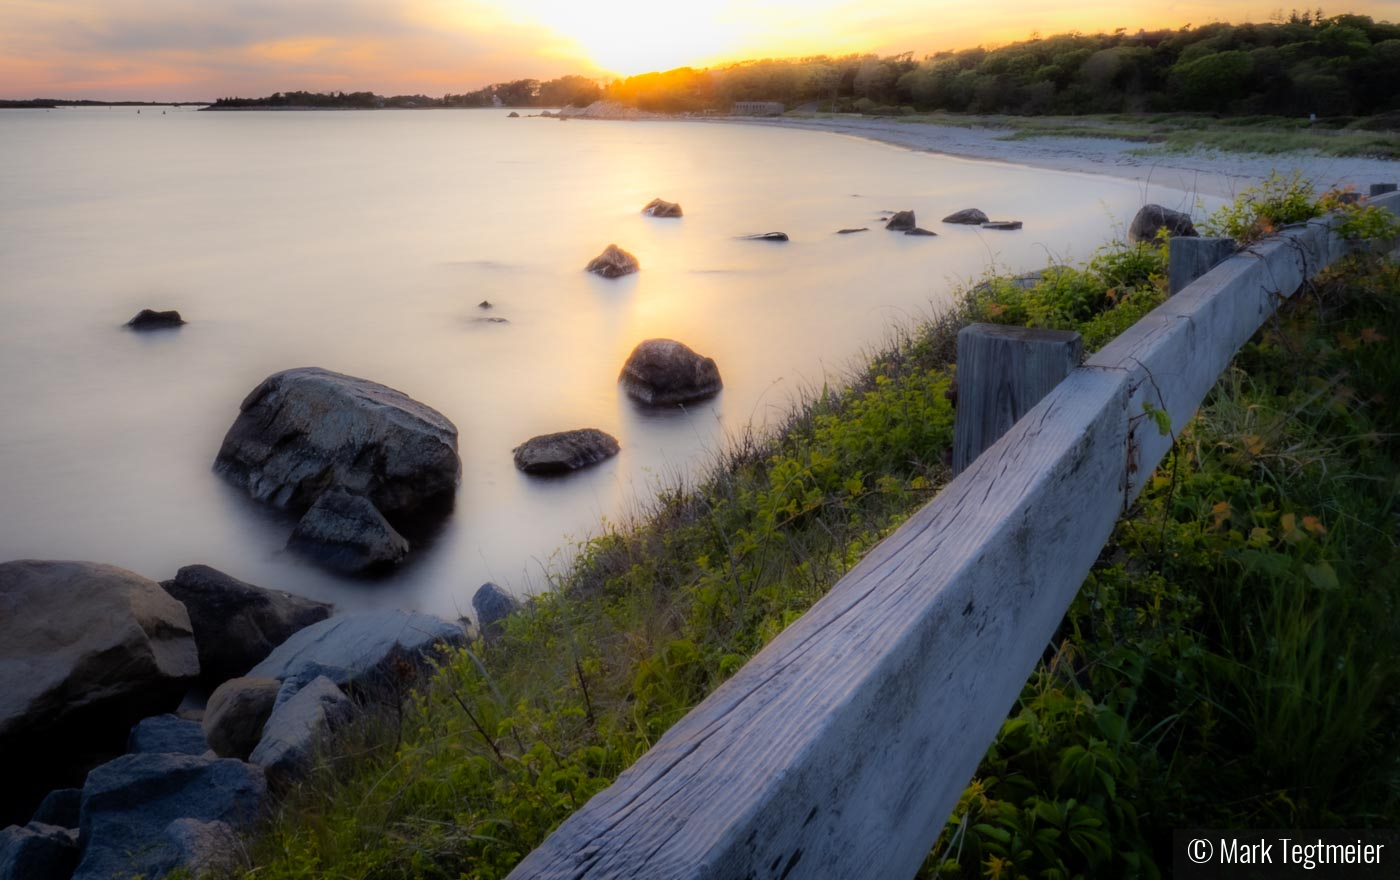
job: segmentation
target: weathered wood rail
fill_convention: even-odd
[[[1234,255],[1177,294],[1073,372],[937,496],[841,579],[832,591],[677,724],[611,787],[594,797],[517,867],[511,878],[715,878],[899,878],[915,874],[1120,516],[1170,446],[1147,409],[1164,409],[1177,427],[1188,421],[1235,353],[1289,295],[1348,248],[1324,218]],[[1400,214],[1400,194],[1372,199]]]

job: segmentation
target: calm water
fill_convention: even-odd
[[[1145,199],[1190,208],[1191,195],[1100,178],[938,157],[826,134],[745,126],[506,119],[505,112],[227,113],[93,108],[0,113],[0,558],[72,558],[115,563],[159,580],[190,562],[211,564],[243,579],[356,607],[398,606],[449,614],[468,608],[473,590],[488,578],[521,593],[539,589],[573,543],[631,509],[659,483],[695,470],[730,432],[779,417],[799,390],[837,376],[890,329],[945,302],[951,285],[997,264],[1017,271],[1084,256],[1117,233]],[[310,364],[395,386],[446,414],[459,427],[463,477],[454,514],[435,543],[388,580],[365,584],[329,576],[282,552],[291,523],[239,496],[210,471],[211,462],[243,396],[272,371]],[[639,411],[618,393],[615,375],[635,343],[652,336],[674,337],[717,359],[727,387],[716,400],[666,415]],[[535,434],[589,425],[617,435],[622,455],[567,479],[528,478],[513,469],[510,448]],[[580,269],[610,241],[638,255],[641,274],[610,282]],[[970,205],[1026,224],[1015,234],[941,226],[939,216]],[[142,307],[179,309],[190,323],[178,331],[138,335],[119,326]],[[939,238],[909,238],[878,229],[877,211],[912,207]],[[655,195],[684,204],[684,220],[655,220],[637,213]],[[736,233],[789,232],[786,245],[733,240]],[[868,234],[832,235],[849,226],[872,226]],[[507,324],[474,322],[489,313]]]

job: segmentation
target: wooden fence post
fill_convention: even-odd
[[[1173,296],[1236,252],[1236,244],[1232,238],[1178,237],[1169,239],[1168,263],[1169,293]]]
[[[1079,364],[1082,348],[1081,335],[1075,332],[979,323],[973,323],[959,331],[957,345],[957,403],[953,450],[953,473],[960,473],[1053,389]]]

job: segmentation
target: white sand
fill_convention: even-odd
[[[1005,129],[973,128],[855,116],[806,119],[798,118],[696,120],[740,124],[768,125],[845,134],[906,147],[968,158],[1001,161],[1042,168],[1108,175],[1180,189],[1187,192],[1230,197],[1276,170],[1286,173],[1298,168],[1320,191],[1339,185],[1353,185],[1364,194],[1372,183],[1400,183],[1400,161],[1364,158],[1344,158],[1303,153],[1268,155],[1199,150],[1194,152],[1143,156],[1129,152],[1152,147],[1148,144],[1114,139],[1046,137],[1010,141],[998,139],[1012,133]]]

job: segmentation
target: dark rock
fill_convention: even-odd
[[[1157,204],[1146,204],[1138,211],[1131,221],[1128,233],[1129,243],[1149,242],[1155,240],[1159,230],[1165,229],[1170,237],[1194,237],[1198,235],[1188,214],[1171,210]]]
[[[1021,229],[1023,225],[1022,221],[989,221],[981,224],[981,228],[992,230],[1017,230]]]
[[[473,323],[505,324],[510,322],[505,317],[478,317],[473,319]]]
[[[10,826],[0,830],[0,880],[69,880],[79,859],[78,835],[71,829],[31,821],[26,827]]]
[[[288,548],[311,558],[329,568],[349,574],[366,573],[386,568],[401,561],[410,550],[408,541],[396,531],[368,499],[338,486],[323,493],[302,518],[288,541]]]
[[[203,755],[209,748],[199,724],[195,722],[182,719],[172,714],[164,714],[143,719],[132,728],[128,741],[128,753],[157,753]]]
[[[519,470],[532,474],[554,474],[575,470],[604,460],[618,453],[620,448],[616,438],[598,429],[588,428],[536,436],[512,450],[515,465]]]
[[[353,716],[354,704],[337,685],[323,675],[296,690],[294,694],[278,705],[269,718],[262,732],[260,741],[250,756],[250,762],[263,767],[272,785],[283,785],[304,774],[310,768],[318,742]]]
[[[892,231],[905,231],[910,230],[916,227],[915,213],[911,210],[897,211],[889,218],[885,228]]]
[[[488,300],[484,300],[478,303],[478,308],[483,309],[490,309],[494,307],[493,303]]]
[[[457,645],[465,642],[465,633],[459,626],[430,615],[400,611],[383,611],[350,614],[331,618],[301,630],[276,649],[250,672],[250,676],[270,677],[299,688],[322,674],[342,688],[371,689],[396,682],[403,664],[416,665],[426,660],[439,644]]]
[[[265,677],[241,677],[224,682],[210,695],[202,725],[202,737],[207,739],[208,747],[220,756],[245,760],[258,744],[265,724],[271,714],[281,686],[277,679]]]
[[[989,218],[981,209],[971,208],[960,210],[941,219],[943,223],[967,225],[978,225],[989,222]]]
[[[925,229],[920,227],[915,227],[905,231],[904,234],[908,236],[937,236],[937,233]]]
[[[741,240],[763,241],[776,242],[785,242],[789,241],[789,236],[783,232],[769,232],[765,233],[740,236]]]
[[[283,371],[267,378],[241,403],[240,414],[224,438],[214,469],[257,500],[281,509],[305,511],[329,488],[337,485],[367,498],[386,517],[415,516],[450,502],[460,475],[456,428],[445,416],[397,391],[376,383],[312,367]]]
[[[634,255],[620,249],[614,244],[609,244],[601,254],[588,263],[586,271],[608,278],[614,278],[637,272],[640,267],[638,260]]]
[[[256,816],[267,791],[262,769],[236,760],[148,753],[124,756],[94,769],[88,776],[83,793],[80,830],[85,847],[73,880],[104,880],[141,874],[154,878],[179,867],[180,847],[166,833],[171,823],[185,818],[203,822],[224,822],[235,828],[247,826]]]
[[[507,116],[507,118],[519,118],[519,114],[515,111],[511,111]]]
[[[664,218],[679,218],[683,216],[682,208],[679,204],[665,201],[656,197],[643,208],[642,213],[653,217]]]
[[[837,230],[837,234],[844,235],[868,231],[868,227],[859,227],[857,228],[844,228]]]
[[[126,733],[137,718],[173,708],[199,668],[187,610],[154,582],[127,570],[97,563],[22,560],[0,564],[0,719],[0,745],[13,735],[40,735],[81,714],[83,726],[94,724],[93,709],[110,709],[104,719]]]
[[[144,308],[128,321],[124,326],[136,330],[149,330],[174,328],[186,324],[177,310],[158,311]]]
[[[202,681],[211,686],[244,674],[296,631],[330,616],[332,605],[245,583],[204,564],[181,567],[173,580],[161,582],[162,587],[185,606],[189,615],[199,656]]]
[[[520,602],[493,583],[487,582],[478,589],[472,600],[472,605],[477,617],[477,628],[482,637],[489,639],[499,635],[503,629],[505,619],[520,610]]]
[[[721,391],[722,383],[715,360],[700,355],[681,343],[670,339],[651,339],[642,342],[635,348],[624,365],[619,378],[628,394],[642,403],[654,405],[673,405],[711,397]]]
[[[173,848],[173,857],[176,864],[195,876],[203,877],[207,874],[222,876],[232,873],[242,859],[242,847],[237,833],[229,823],[220,821],[201,821],[190,817],[173,820],[166,828],[163,835]]]
[[[31,822],[76,829],[79,824],[80,805],[82,791],[78,788],[65,788],[49,792],[33,815]]]

